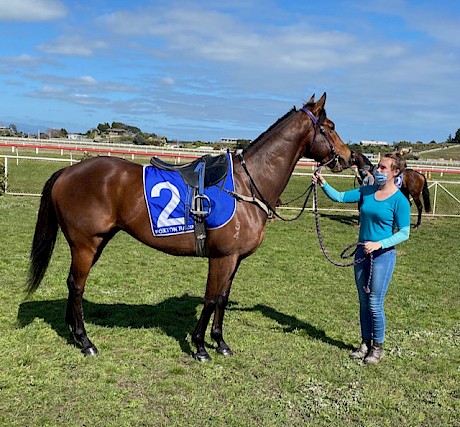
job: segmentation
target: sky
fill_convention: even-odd
[[[122,122],[174,140],[215,142],[223,138],[254,139],[294,106],[299,108],[315,93],[317,98],[327,92],[326,110],[343,141],[357,143],[361,140],[443,142],[460,128],[460,4],[458,0],[326,0],[321,2],[305,0],[170,0],[166,1],[146,0],[0,0],[0,126],[15,124],[19,130],[30,132],[52,128],[83,133],[101,123]]]

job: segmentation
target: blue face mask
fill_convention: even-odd
[[[386,183],[388,179],[387,174],[376,171],[374,174],[375,179],[378,184],[381,185]]]

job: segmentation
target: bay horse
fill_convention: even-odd
[[[44,185],[32,244],[27,292],[29,296],[37,289],[44,276],[51,257],[59,227],[70,245],[71,263],[67,279],[68,299],[65,319],[77,344],[84,355],[94,355],[99,352],[87,335],[84,323],[82,302],[85,284],[91,268],[97,261],[108,242],[121,230],[150,247],[175,256],[196,256],[193,233],[159,237],[153,235],[143,192],[143,166],[123,159],[111,157],[95,157],[57,171]],[[277,121],[248,146],[240,155],[233,154],[235,192],[247,196],[255,194],[267,207],[274,206],[286,186],[299,159],[303,156],[311,157],[336,173],[350,166],[351,152],[335,131],[334,124],[327,116],[324,108],[326,97],[326,92],[316,103],[313,95],[308,103],[298,110],[294,108]],[[241,261],[256,251],[264,238],[267,212],[254,204],[238,200],[233,218],[224,226],[208,232],[208,273],[203,307],[192,336],[192,341],[196,348],[195,359],[206,362],[211,359],[205,347],[205,334],[210,318],[214,314],[210,336],[217,344],[217,352],[226,355],[234,354],[223,338],[223,320],[233,280]]]
[[[425,175],[411,168],[406,168],[402,176],[402,184],[400,189],[409,201],[411,197],[416,206],[418,214],[417,221],[413,228],[419,228],[421,224],[421,220],[423,208],[424,208],[426,213],[431,212],[431,204],[429,191],[427,181]],[[371,173],[375,167],[366,156],[353,150],[353,159],[352,163],[357,166],[358,170],[362,169],[364,165],[370,166]],[[422,205],[421,197],[424,200]]]

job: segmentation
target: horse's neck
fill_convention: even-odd
[[[283,123],[259,141],[245,153],[244,158],[250,173],[258,189],[266,200],[273,206],[278,201],[279,197],[285,188],[299,159],[305,151],[307,138],[307,134],[310,129],[307,121],[301,121],[299,114],[289,118]]]

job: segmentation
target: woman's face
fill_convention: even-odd
[[[377,170],[378,172],[386,174],[388,180],[398,175],[399,171],[400,170],[393,170],[393,163],[394,163],[393,159],[384,157],[379,162]]]

